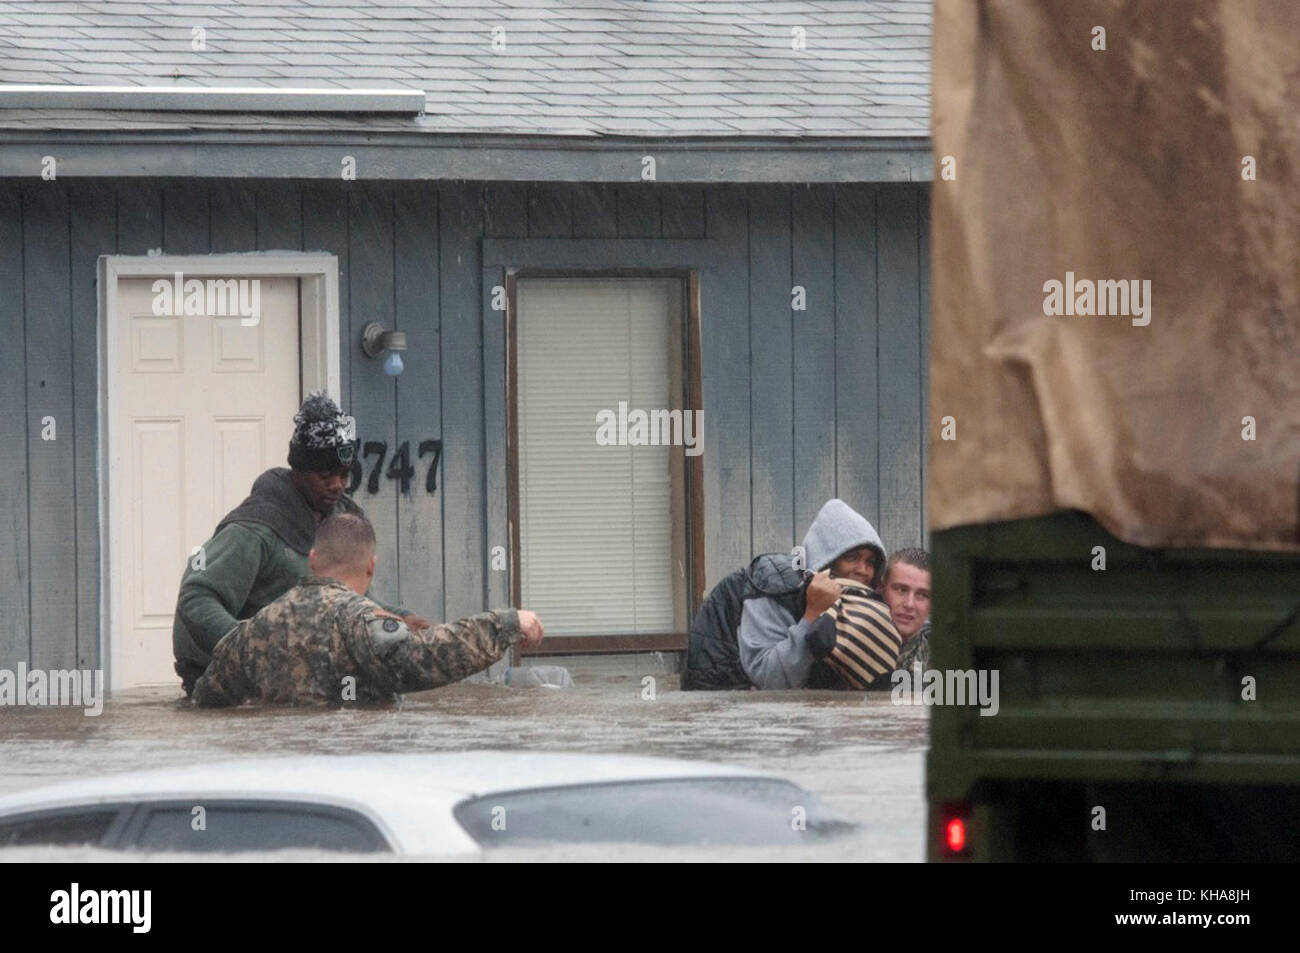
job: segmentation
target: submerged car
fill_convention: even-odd
[[[466,753],[263,758],[129,773],[30,790],[0,798],[0,846],[85,845],[102,849],[156,852],[251,852],[297,849],[474,857],[491,848],[610,842],[657,845],[779,846],[805,844],[850,830],[855,826],[824,807],[812,794],[784,779],[724,765],[630,756],[554,753],[472,752]]]

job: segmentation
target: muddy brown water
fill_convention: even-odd
[[[646,699],[641,674],[575,673],[572,688],[554,689],[463,683],[407,697],[393,708],[328,710],[268,709],[200,710],[189,705],[172,686],[136,689],[112,696],[99,717],[85,717],[80,709],[0,708],[0,793],[125,771],[239,758],[302,754],[406,753],[494,749],[636,754],[714,761],[770,772],[802,785],[861,826],[855,834],[809,848],[656,848],[616,845],[490,851],[487,860],[710,860],[714,859],[916,861],[924,859],[924,759],[929,721],[926,708],[892,704],[889,693],[772,692],[684,693],[675,690],[676,675],[656,673],[655,698]],[[123,859],[128,856],[79,848],[41,849],[0,849],[0,861]],[[338,855],[299,851],[276,854],[279,859],[339,859]]]

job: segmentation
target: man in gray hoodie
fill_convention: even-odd
[[[807,588],[805,612],[799,620],[772,598],[753,598],[745,602],[738,635],[741,664],[752,683],[763,690],[806,687],[816,662],[829,655],[834,648],[836,635],[834,619],[825,613],[839,599],[842,589],[835,576],[872,588],[883,568],[887,555],[881,538],[868,521],[841,500],[831,499],[819,511],[802,542],[808,568],[816,573]]]

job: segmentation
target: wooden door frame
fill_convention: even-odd
[[[171,278],[178,272],[195,277],[293,278],[299,280],[299,373],[300,395],[322,387],[341,400],[338,269],[337,256],[319,253],[276,252],[263,254],[161,255],[155,256],[103,255],[98,258],[99,338],[98,385],[98,464],[100,511],[100,612],[99,647],[105,687],[111,691],[119,686],[116,680],[121,593],[112,587],[114,569],[122,565],[120,533],[113,533],[115,514],[122,512],[118,479],[121,444],[113,419],[119,405],[116,371],[121,343],[118,339],[118,280],[142,278]]]
[[[682,293],[681,326],[669,331],[683,335],[683,396],[689,410],[702,409],[699,307],[699,269],[613,268],[586,269],[533,267],[505,269],[506,414],[510,600],[512,606],[521,607],[521,560],[518,437],[517,323],[517,280],[543,278],[592,279],[607,278],[670,278],[679,280]],[[667,651],[685,651],[687,632],[630,635],[600,635],[547,637],[538,649],[517,649],[515,654],[529,656]],[[686,497],[687,625],[704,595],[703,478],[702,455],[685,457]]]

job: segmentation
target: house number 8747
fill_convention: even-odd
[[[358,448],[351,467],[351,479],[346,491],[350,495],[355,493],[361,485],[364,475],[363,459],[370,458],[374,459],[365,487],[367,493],[373,495],[379,493],[381,472],[388,453],[388,443],[383,441],[354,441]],[[395,451],[383,476],[398,481],[401,494],[410,494],[411,479],[417,475],[410,456],[410,441],[403,441]],[[431,495],[437,490],[437,475],[442,449],[441,440],[427,439],[419,442],[417,449],[417,461],[430,457],[425,479],[425,491]]]

